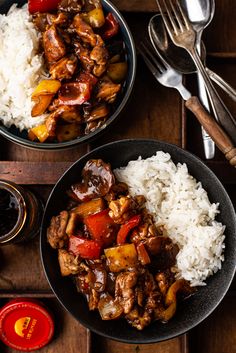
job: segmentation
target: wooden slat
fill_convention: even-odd
[[[32,185],[37,184],[42,185],[47,184],[51,185],[55,184],[62,174],[68,169],[72,162],[32,162],[10,161],[1,161],[0,166],[0,179],[4,179],[12,181],[18,184],[30,184]]]
[[[134,345],[136,344],[131,345],[118,342],[107,339],[96,337],[96,344],[93,344],[93,338],[92,341],[92,347],[94,347],[92,353],[102,352],[117,353],[136,353],[134,352],[143,353],[188,353],[188,339],[187,335],[183,335],[176,338],[162,342],[154,344],[144,344]]]

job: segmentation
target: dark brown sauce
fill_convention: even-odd
[[[19,211],[18,204],[16,198],[9,192],[5,190],[0,190],[0,237],[6,234],[7,234],[13,229],[17,222]]]

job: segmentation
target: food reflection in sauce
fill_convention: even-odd
[[[82,180],[72,185],[68,193],[69,199],[67,208],[51,219],[47,232],[48,241],[53,248],[58,250],[58,259],[62,276],[72,276],[79,291],[86,296],[90,310],[98,310],[103,320],[112,320],[122,318],[138,330],[142,330],[152,322],[156,320],[167,322],[172,318],[176,311],[179,294],[186,296],[190,295],[193,291],[187,281],[183,279],[176,280],[173,269],[176,264],[176,256],[179,250],[177,245],[168,237],[165,226],[157,227],[152,216],[145,207],[145,199],[143,195],[131,196],[127,185],[116,180],[109,164],[100,159],[88,161],[82,170]]]

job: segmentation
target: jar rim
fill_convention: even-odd
[[[22,229],[25,224],[27,215],[27,210],[26,203],[22,194],[20,190],[19,191],[19,186],[12,182],[6,180],[0,179],[0,189],[2,189],[8,191],[16,200],[18,208],[18,215],[17,220],[13,228],[7,233],[1,236],[0,237],[0,244],[3,244],[8,242],[16,237],[20,233]]]

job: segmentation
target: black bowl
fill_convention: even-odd
[[[73,164],[57,183],[48,200],[46,207],[41,229],[41,257],[46,275],[51,287],[61,304],[78,320],[85,326],[100,335],[117,340],[129,343],[151,343],[169,339],[182,334],[191,329],[207,317],[218,305],[226,293],[234,276],[236,259],[236,218],[234,208],[223,186],[211,170],[198,158],[186,151],[174,145],[153,140],[137,139],[139,140],[124,140],[111,143],[100,147],[90,152]],[[57,214],[64,209],[65,201],[65,191],[80,178],[81,171],[87,160],[94,158],[102,158],[105,162],[110,162],[113,168],[124,166],[131,160],[136,159],[140,156],[144,158],[150,157],[158,150],[170,153],[174,162],[186,163],[190,174],[200,181],[208,193],[210,202],[220,202],[220,214],[217,219],[226,225],[225,258],[221,270],[207,280],[207,286],[200,287],[194,295],[179,305],[176,315],[166,325],[156,321],[140,332],[128,325],[124,320],[112,321],[102,321],[98,313],[89,311],[86,301],[77,291],[70,278],[61,278],[57,257],[57,251],[53,250],[47,242],[46,231],[52,216]]]
[[[105,13],[112,12],[115,16],[119,23],[120,29],[120,33],[119,35],[125,44],[126,52],[126,58],[128,65],[128,71],[125,83],[123,85],[122,90],[118,98],[113,107],[113,112],[104,126],[86,135],[67,142],[43,143],[31,141],[27,139],[27,131],[25,130],[21,132],[17,128],[13,127],[8,128],[0,124],[0,135],[2,135],[13,142],[32,149],[45,150],[59,150],[69,148],[79,144],[91,142],[93,140],[108,129],[115,119],[117,119],[121,112],[124,108],[129,98],[133,88],[136,72],[136,52],[133,37],[123,17],[114,5],[108,0],[102,0],[102,3]],[[0,13],[7,13],[12,4],[16,3],[20,6],[24,5],[26,1],[24,0],[17,1],[11,0],[0,0]]]

